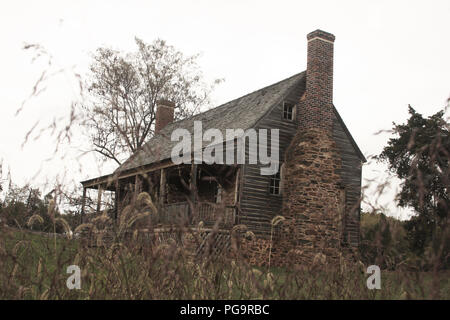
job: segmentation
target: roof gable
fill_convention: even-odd
[[[340,123],[351,144],[355,151],[358,156],[363,163],[367,162],[366,158],[365,157],[354,139],[344,122],[338,111],[334,105],[333,106],[333,110],[335,114],[337,119]]]

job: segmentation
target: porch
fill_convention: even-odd
[[[116,221],[125,206],[135,203],[137,196],[142,192],[147,192],[158,210],[148,219],[147,224],[157,228],[172,225],[197,226],[201,221],[205,227],[212,227],[217,221],[221,228],[230,228],[238,223],[239,182],[240,170],[239,166],[195,164],[174,165],[166,162],[158,168],[140,168],[134,172],[130,172],[105,176],[83,182],[82,220],[85,216],[87,191],[95,189],[97,204],[95,209],[91,207],[91,213],[99,213],[108,208],[111,217]],[[105,199],[105,195],[109,200],[109,205]]]

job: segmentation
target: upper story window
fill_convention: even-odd
[[[283,104],[283,119],[290,120],[294,120],[295,112],[295,107],[293,103],[285,102]]]

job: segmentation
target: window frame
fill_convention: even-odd
[[[296,106],[298,106],[294,103],[286,101],[283,101],[282,108],[281,116],[284,121],[287,121],[294,122],[296,118]],[[286,105],[290,105],[292,106],[291,115],[292,118],[290,119],[285,117],[285,113],[285,109]],[[286,112],[288,115],[289,113],[290,112]]]
[[[284,168],[284,164],[281,164],[277,173],[274,175],[269,176],[268,193],[269,195],[274,196],[282,196],[283,192],[283,181],[284,171],[283,173]],[[272,189],[278,189],[278,193],[272,193]],[[272,181],[275,181],[275,185],[272,185]],[[276,181],[278,181],[278,186],[276,186]],[[277,178],[278,175],[278,180]]]

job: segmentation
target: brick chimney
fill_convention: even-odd
[[[333,112],[333,56],[335,35],[319,30],[315,30],[307,35],[308,44],[307,51],[306,91],[305,104],[306,108],[301,108],[300,123],[301,129],[316,128],[331,129]]]
[[[155,134],[157,134],[167,125],[173,122],[175,105],[173,102],[166,100],[162,99],[157,102],[156,120],[155,127]]]

